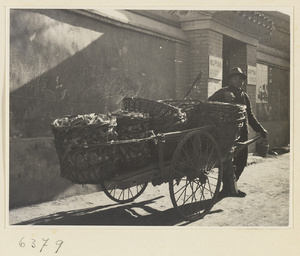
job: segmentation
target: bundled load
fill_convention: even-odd
[[[149,137],[151,135],[150,126],[150,121],[148,113],[122,111],[117,111],[111,114],[117,119],[117,125],[115,129],[119,141],[137,139],[141,139]],[[122,167],[119,171],[126,171],[131,168],[134,168],[146,165],[150,160],[151,157],[149,145],[149,141],[145,140],[136,142],[120,143],[117,148],[118,150],[119,162]]]
[[[84,115],[81,115],[56,119],[51,125],[52,131],[54,135],[54,141],[61,169],[61,176],[76,183],[83,184],[97,184],[101,179],[114,175],[117,169],[117,164],[118,156],[114,147],[115,146],[109,143],[117,138],[114,128],[117,125],[115,117],[112,117],[101,114],[88,114]]]
[[[163,103],[169,104],[178,108],[186,114],[186,119],[184,125],[185,128],[188,129],[206,126],[208,125],[212,127],[210,131],[216,140],[219,146],[221,153],[223,156],[229,152],[235,141],[239,140],[240,134],[240,130],[244,124],[246,112],[246,107],[242,105],[225,103],[217,102],[207,102],[199,100],[164,100]],[[172,149],[168,152],[171,154],[175,151],[176,144],[177,143],[173,142],[174,145],[167,148]]]
[[[186,120],[186,114],[176,107],[165,103],[161,101],[157,101],[148,99],[138,98],[123,98],[123,102],[125,110],[130,111],[134,111],[149,114],[150,120],[150,127],[156,134],[158,133],[169,132],[178,130],[182,130],[184,128],[184,124]]]
[[[138,98],[123,98],[124,109],[131,111],[137,111],[149,114],[150,120],[150,127],[154,134],[171,132],[183,130],[191,128],[189,124],[188,120],[190,120],[190,113],[193,106],[199,104],[196,100],[192,106],[186,100],[185,102],[173,100],[166,100],[156,101],[148,99]],[[175,137],[172,139],[165,140],[164,160],[169,160],[171,159],[179,141]],[[155,146],[151,145],[150,146],[151,151],[154,158],[158,158],[158,153]]]
[[[218,144],[222,155],[227,154],[233,145],[235,141],[239,139],[240,135],[240,131],[244,124],[246,117],[246,106],[237,104],[224,103],[218,102],[200,102],[193,110],[192,115],[193,117],[190,123],[190,127],[198,127],[208,125],[212,126],[211,132]]]
[[[209,125],[212,129],[210,131],[219,145],[222,154],[227,154],[239,136],[239,132],[245,121],[245,106],[226,103],[195,101],[187,100],[181,101],[171,100],[157,101],[139,98],[123,98],[124,110],[118,110],[109,115],[99,114],[89,114],[63,117],[54,121],[51,125],[54,136],[54,142],[58,156],[61,169],[61,175],[67,179],[80,184],[97,184],[122,172],[126,172],[147,165],[152,158],[158,159],[157,146],[151,138],[155,137],[157,133],[165,133],[201,127]],[[165,141],[164,160],[170,160],[180,140],[175,136],[170,136]]]
[[[136,111],[148,114],[150,119],[150,129],[155,133],[153,134],[172,132],[186,129],[186,122],[187,118],[186,113],[176,106],[166,103],[163,101],[157,101],[148,99],[140,98],[124,98],[123,103],[125,110],[132,111]],[[164,160],[170,160],[178,144],[178,140],[175,139],[171,140],[165,141]],[[149,144],[151,152],[153,158],[158,159],[158,155],[157,146],[150,142]]]
[[[195,106],[199,105],[199,104],[204,101],[198,100],[176,100],[169,99],[165,100],[161,100],[161,102],[163,102],[167,104],[171,105],[175,107],[180,108],[181,111],[186,114],[187,118],[188,117],[191,115],[192,111],[193,110]]]
[[[90,114],[81,115],[73,116],[66,116],[60,119],[56,119],[53,123],[53,126],[58,127],[64,127],[77,126],[81,126],[103,124],[110,124],[112,120],[107,115],[101,114],[97,114],[94,113]]]
[[[134,139],[142,139],[151,136],[149,115],[145,113],[131,112],[121,110],[115,112],[110,115],[98,114],[88,114],[69,117],[68,116],[55,120],[51,125],[52,131],[54,135],[54,141],[61,169],[61,176],[75,183],[82,184],[97,184],[102,180],[112,177],[121,171],[125,171],[145,165],[149,162],[151,157],[149,145],[149,141],[134,141]],[[123,143],[113,143],[117,141]]]

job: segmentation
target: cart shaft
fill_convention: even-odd
[[[254,137],[253,138],[248,140],[244,142],[236,142],[235,145],[242,148],[247,146],[258,140],[262,138],[262,137],[263,136],[259,135]]]

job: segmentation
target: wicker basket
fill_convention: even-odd
[[[181,122],[174,126],[174,131],[177,130],[183,130],[187,129],[194,128],[193,122],[190,120],[193,120],[193,111],[196,106],[200,103],[200,101],[194,100],[183,100],[185,101],[179,100],[174,100],[168,99],[170,100],[161,100],[160,102],[170,105],[179,109],[185,115],[185,119],[184,122]],[[176,138],[171,140],[167,140],[166,143],[164,153],[164,160],[168,160],[172,159],[174,153],[178,145],[179,141]]]
[[[112,115],[117,118],[117,124],[116,131],[118,135],[118,140],[122,140],[139,139],[149,137],[150,131],[150,126],[149,119],[148,115],[144,115],[140,113],[133,112],[129,113],[125,111],[124,112]],[[142,142],[133,142],[122,144],[117,145],[118,153],[119,157],[120,171],[128,171],[129,169],[144,166],[150,161],[151,156],[148,141]]]
[[[117,168],[118,155],[114,145],[106,145],[110,141],[116,139],[116,135],[113,128],[116,124],[116,119],[101,115],[92,115],[83,115],[72,117],[66,117],[56,120],[51,124],[51,128],[54,135],[54,142],[61,169],[61,176],[75,183],[82,184],[98,184],[102,179],[113,176],[116,172]],[[92,118],[96,118],[96,122],[91,123]]]
[[[193,109],[192,115],[193,117],[190,124],[193,127],[198,127],[207,125],[211,125],[215,128],[211,130],[211,131],[217,142],[220,148],[222,156],[223,155],[227,154],[233,145],[235,141],[239,140],[241,128],[245,125],[246,113],[246,107],[243,105],[225,103],[215,102],[202,102]]]
[[[186,118],[186,114],[182,112],[179,108],[165,103],[148,99],[138,98],[123,98],[123,102],[125,110],[131,111],[135,111],[149,114],[150,120],[150,128],[156,133],[169,132],[183,129]]]
[[[59,160],[61,169],[61,176],[75,183],[80,184],[99,184],[100,180],[108,179],[116,175],[118,168],[117,160],[118,158],[117,152],[112,145],[105,147],[96,147],[92,149],[86,149],[82,148],[80,149],[66,150],[63,155],[59,156]]]
[[[184,114],[180,112],[180,109],[173,106],[171,106],[162,102],[148,99],[140,98],[124,98],[123,101],[124,106],[125,110],[132,111],[136,112],[149,113],[150,117],[163,117],[172,115],[177,116],[181,116]]]
[[[187,119],[191,117],[194,108],[201,103],[203,102],[199,100],[183,100],[185,101],[179,100],[174,100],[168,99],[170,100],[163,100],[161,101],[167,104],[171,105],[180,109],[181,111],[182,112],[186,114]]]

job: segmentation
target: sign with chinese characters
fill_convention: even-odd
[[[267,65],[259,64],[258,62],[257,67],[257,77],[256,82],[257,80],[256,91],[256,102],[259,103],[267,103],[268,101],[268,87],[267,89],[268,83],[268,67]]]
[[[221,58],[209,55],[209,78],[220,80],[222,80],[223,66],[223,59]]]
[[[248,65],[247,75],[248,79],[247,84],[249,84],[256,85],[257,79],[257,68],[254,66],[252,66]]]

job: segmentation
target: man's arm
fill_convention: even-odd
[[[260,123],[255,116],[252,110],[251,102],[250,101],[249,97],[245,92],[245,97],[246,107],[248,108],[246,108],[248,119],[249,124],[253,129],[255,131],[261,133],[263,137],[266,137],[267,132]]]
[[[224,91],[225,90],[221,89],[217,91],[212,95],[208,98],[208,101],[212,101],[225,102]]]

